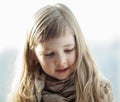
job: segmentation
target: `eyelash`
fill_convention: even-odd
[[[55,55],[53,51],[52,53],[46,54],[44,54],[44,56],[49,57],[51,57]],[[65,53],[70,53],[76,48],[73,48],[69,50],[64,50]]]
[[[49,57],[54,55],[53,51],[52,53],[48,54],[44,54],[44,56]]]
[[[65,50],[66,53],[69,53],[73,51],[75,49],[73,48],[69,50]]]

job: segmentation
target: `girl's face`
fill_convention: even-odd
[[[35,52],[39,61],[40,64],[44,72],[48,75],[60,80],[62,80],[66,78],[72,73],[75,71],[75,68],[73,67],[75,63],[76,59],[76,49],[75,40],[73,35],[70,30],[67,30],[65,34],[57,38],[52,39],[48,40],[41,44],[40,42],[35,48]]]

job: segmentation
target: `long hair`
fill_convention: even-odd
[[[62,33],[63,34],[69,27],[74,34],[75,41],[76,43],[77,55],[77,59],[75,64],[76,70],[75,75],[76,95],[76,102],[108,102],[106,97],[105,96],[104,88],[101,83],[102,83],[102,79],[99,74],[97,67],[91,56],[90,52],[86,44],[82,33],[79,25],[74,15],[69,8],[62,4],[57,4],[53,6],[46,6],[42,8],[35,13],[33,17],[33,23],[29,29],[27,35],[26,43],[25,44],[24,48],[23,59],[21,69],[22,71],[19,78],[18,83],[15,90],[11,95],[10,101],[13,102],[36,102],[41,100],[41,91],[44,87],[44,78],[42,74],[43,72],[40,64],[37,59],[35,54],[34,49],[37,44],[41,42],[41,43],[47,40],[55,37],[59,37]],[[101,100],[104,99],[104,101]]]

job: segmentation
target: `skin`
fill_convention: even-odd
[[[39,43],[35,48],[35,52],[41,66],[44,72],[48,75],[59,80],[61,80],[65,79],[71,75],[75,70],[75,68],[73,67],[75,63],[76,59],[76,55],[75,40],[73,35],[70,30],[66,30],[65,34],[62,34],[60,37],[48,40],[43,43]]]

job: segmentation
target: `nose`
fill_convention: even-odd
[[[67,65],[67,59],[66,55],[62,54],[59,54],[56,59],[55,62],[56,65],[60,67],[66,67]]]

